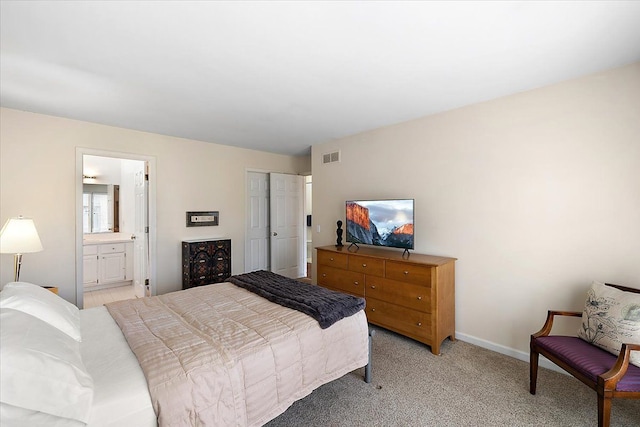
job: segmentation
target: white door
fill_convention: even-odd
[[[245,256],[245,272],[261,270],[269,270],[269,174],[258,172],[247,172],[247,199]]]
[[[96,286],[98,283],[98,254],[91,254],[83,256],[83,284],[87,287]]]
[[[270,248],[271,271],[287,277],[295,278],[304,277],[305,273],[304,247],[305,243],[303,223],[304,176],[271,173],[269,178],[270,222],[271,233]]]
[[[135,173],[135,179],[134,193],[135,201],[135,220],[134,243],[134,275],[133,279],[134,287],[134,292],[137,297],[143,297],[150,294],[147,283],[148,273],[149,252],[148,227],[148,213],[147,209],[148,197],[148,185],[147,162],[144,162],[143,169]]]
[[[125,280],[126,276],[126,263],[125,252],[115,253],[101,255],[99,262],[99,284],[102,285],[112,283],[121,282]]]
[[[114,212],[115,214],[114,207],[115,202],[114,193],[114,185],[108,185],[107,188],[107,228],[110,232],[114,232]]]

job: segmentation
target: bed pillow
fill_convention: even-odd
[[[40,286],[25,282],[11,282],[6,285],[0,293],[0,307],[18,310],[34,316],[64,332],[77,341],[81,341],[79,310],[76,306],[72,304],[50,291]]]
[[[5,405],[3,411],[10,407],[15,407],[87,423],[89,418],[93,397],[93,381],[85,367],[80,354],[79,343],[66,334],[35,317],[17,310],[6,308],[0,308],[0,364],[1,368],[0,383],[0,402]]]
[[[640,294],[636,293],[623,291],[613,287],[594,281],[588,292],[584,310],[582,316],[582,323],[578,331],[578,336],[584,340],[601,348],[613,354],[618,355],[620,351],[622,343],[640,343]],[[640,367],[640,352],[631,351],[630,363]]]

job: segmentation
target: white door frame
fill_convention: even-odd
[[[146,161],[149,168],[148,216],[149,220],[149,269],[148,274],[149,276],[151,296],[156,294],[156,259],[157,255],[156,246],[156,161],[154,156],[143,155],[94,149],[82,147],[76,147],[76,175],[75,179],[76,187],[76,226],[75,230],[76,238],[76,304],[79,308],[83,308],[84,301],[83,300],[84,289],[83,284],[83,220],[82,215],[83,205],[82,201],[83,189],[83,156],[88,155]]]
[[[137,297],[142,297],[150,295],[150,284],[147,285],[149,264],[149,250],[148,217],[147,212],[149,203],[148,200],[148,182],[149,178],[148,167],[148,163],[144,161],[142,170],[137,171],[134,176],[134,204],[135,208],[134,223],[134,230],[132,238],[135,238],[133,245],[133,281],[134,295]]]

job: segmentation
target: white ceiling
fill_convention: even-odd
[[[0,99],[1,106],[133,129],[278,153],[307,155],[311,145],[368,130],[527,90],[640,61],[640,1],[497,2],[184,2],[154,1],[102,2],[92,1],[1,1]]]

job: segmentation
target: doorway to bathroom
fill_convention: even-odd
[[[79,307],[88,308],[118,300],[136,298],[155,294],[155,195],[153,178],[155,167],[154,159],[150,157],[85,149],[77,149],[77,229],[76,298]]]

